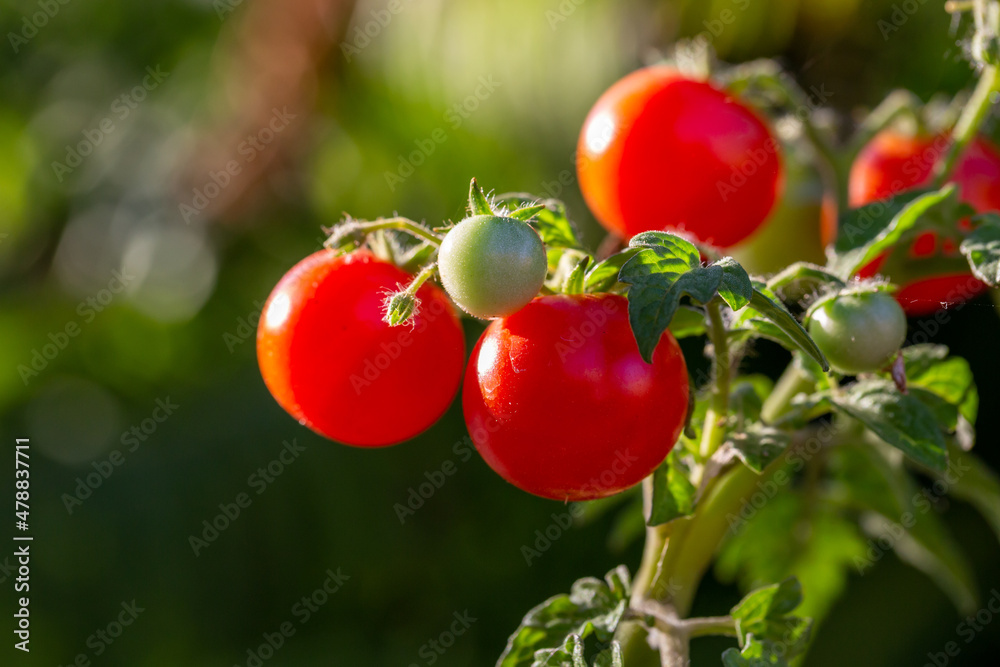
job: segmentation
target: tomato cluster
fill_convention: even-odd
[[[941,237],[933,232],[924,232],[912,240],[902,261],[890,262],[885,254],[859,270],[858,276],[864,278],[887,270],[891,277],[902,284],[897,298],[908,314],[915,316],[929,315],[942,308],[959,303],[986,291],[989,286],[972,276],[958,250],[959,242],[955,237]],[[877,135],[865,146],[852,166],[849,183],[850,206],[858,206],[885,199],[930,183],[935,162],[948,147],[948,135],[908,135],[895,130],[885,130]],[[1000,151],[985,139],[977,138],[968,147],[957,164],[950,180],[958,185],[960,198],[979,212],[1000,211]],[[955,231],[969,231],[969,220],[962,220]]]

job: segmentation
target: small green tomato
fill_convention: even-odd
[[[545,248],[538,234],[525,223],[518,220],[492,215],[476,215],[463,220],[448,232],[440,248],[438,256],[438,268],[444,288],[457,305],[473,316],[486,319],[504,317],[519,310],[537,295],[546,277],[547,265]]]
[[[812,314],[808,329],[810,334],[833,368],[845,374],[855,375],[859,373],[875,371],[887,365],[906,339],[907,323],[905,313],[893,297],[885,292],[842,295],[824,303]]]

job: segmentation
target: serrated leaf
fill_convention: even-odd
[[[770,642],[761,641],[751,637],[744,647],[742,651],[734,648],[727,649],[722,655],[722,660],[724,667],[784,667],[788,665],[781,652],[771,645]]]
[[[837,274],[846,279],[880,255],[893,247],[904,233],[911,229],[927,211],[955,195],[956,188],[955,184],[949,184],[939,190],[920,190],[903,193],[887,201],[878,201],[846,212],[840,221],[839,232],[834,248],[835,252],[830,265]]]
[[[731,609],[731,614],[738,622],[738,628],[742,634],[752,633],[767,619],[780,618],[789,614],[802,602],[802,591],[800,583],[793,577],[789,577],[781,582],[760,588],[749,593]]]
[[[528,612],[518,629],[511,637],[496,667],[530,667],[535,664],[535,652],[563,648],[574,634],[584,639],[592,634],[601,642],[610,642],[628,605],[631,586],[628,573],[623,565],[606,574],[604,582],[594,578],[581,579],[574,583],[570,593],[552,597]]]
[[[588,255],[583,258],[573,269],[570,273],[565,282],[562,290],[564,294],[580,294],[584,292],[584,286],[586,271],[591,261],[591,257]]]
[[[749,305],[752,310],[763,318],[771,322],[783,335],[784,340],[794,345],[793,349],[799,350],[813,358],[825,372],[829,369],[829,364],[825,357],[799,322],[780,302],[767,294],[758,284],[754,289]],[[748,313],[745,317],[749,320],[754,319],[752,313]]]
[[[987,213],[974,218],[981,224],[961,243],[960,250],[968,260],[973,273],[978,278],[994,287],[1000,286],[1000,216],[995,213]]]
[[[749,468],[759,474],[772,462],[778,458],[785,450],[790,442],[790,437],[787,432],[760,424],[755,423],[747,426],[742,432],[730,432],[727,442],[733,449],[737,457]]]
[[[493,215],[493,210],[485,194],[474,177],[470,184],[469,199],[468,206],[471,215]]]
[[[668,327],[683,298],[689,296],[703,303],[710,301],[716,294],[722,282],[724,270],[721,266],[700,267],[700,254],[693,245],[675,236],[657,232],[647,232],[633,237],[631,244],[648,246],[625,263],[619,274],[619,280],[629,285],[628,296],[628,308],[630,324],[642,357],[647,363],[651,363],[653,353],[663,333]]]
[[[681,460],[679,451],[675,448],[663,463],[654,470],[652,482],[653,491],[650,507],[650,515],[647,519],[647,524],[651,526],[661,525],[679,517],[689,515],[693,512],[696,490],[689,478],[690,472]]]
[[[749,303],[753,295],[753,285],[748,274],[738,262],[731,257],[725,257],[712,264],[722,268],[723,273],[722,282],[718,290],[719,296],[735,311],[741,309]]]
[[[887,443],[901,450],[916,461],[936,470],[944,470],[947,466],[946,444],[939,426],[932,412],[917,399],[900,393],[892,383],[881,380],[865,380],[852,385],[841,392],[832,394],[830,399],[836,408],[857,420]]]
[[[908,356],[904,352],[904,367],[906,371],[908,385],[912,387],[921,387],[939,396],[950,404],[956,406],[965,419],[974,424],[977,416],[979,400],[978,393],[970,366],[966,360],[960,357],[950,357],[942,359],[930,359],[927,355],[916,360],[912,355]],[[941,350],[934,350],[931,354],[937,354]]]
[[[618,276],[622,266],[634,255],[642,249],[639,248],[628,248],[611,256],[592,266],[587,273],[585,283],[586,292],[602,292],[610,290],[618,281]]]
[[[568,217],[564,203],[556,199],[541,199],[525,193],[506,193],[495,197],[495,204],[510,210],[516,210],[523,207],[539,205],[543,207],[527,222],[536,230],[547,248],[570,248],[579,249],[581,245],[573,225]]]

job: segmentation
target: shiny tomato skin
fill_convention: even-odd
[[[607,230],[625,238],[650,230],[684,231],[699,241],[725,249],[746,238],[766,220],[781,189],[782,170],[779,144],[763,121],[748,107],[709,83],[687,78],[669,66],[659,65],[634,71],[610,87],[598,100],[585,121],[578,143],[577,168],[581,190],[591,211]]]
[[[405,272],[363,250],[340,256],[330,250],[322,250],[303,259],[279,281],[264,306],[258,328],[257,343],[258,361],[265,384],[279,404],[298,421],[327,438],[357,447],[380,447],[410,439],[430,427],[445,412],[457,392],[462,373],[465,347],[461,325],[443,291],[426,282],[417,293],[422,304],[412,326],[391,327],[382,321],[382,304],[387,294],[413,279]]]
[[[891,130],[885,130],[877,135],[861,152],[852,167],[849,180],[849,204],[854,207],[888,198],[905,191],[930,184],[936,159],[948,148],[948,137],[943,134],[932,136],[912,136]],[[894,267],[889,276],[903,285],[896,297],[909,316],[926,316],[948,306],[963,302],[988,290],[988,286],[967,273],[951,269],[940,274],[926,277],[920,261],[939,256],[949,259],[961,259],[954,243],[939,242],[936,234],[928,232],[914,239],[908,251],[910,267]],[[980,212],[1000,211],[1000,151],[985,139],[976,138],[968,147],[956,166],[951,181],[958,184],[960,198]],[[864,278],[877,274],[885,261],[884,255],[858,270],[858,276]],[[968,225],[967,221],[960,221],[959,226]],[[961,265],[963,261],[951,263]]]
[[[463,405],[466,423],[477,449],[489,465],[508,482],[532,494],[561,501],[577,501],[606,497],[631,487],[650,474],[672,449],[683,427],[687,411],[689,387],[686,366],[678,344],[669,331],[663,335],[650,364],[643,362],[628,322],[626,299],[616,295],[556,295],[539,297],[512,316],[492,322],[474,349],[464,380]]]

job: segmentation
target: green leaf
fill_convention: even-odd
[[[788,663],[779,647],[775,646],[769,641],[761,641],[752,636],[741,651],[734,648],[727,649],[722,655],[722,662],[725,667],[786,667]]]
[[[723,272],[722,283],[718,291],[720,297],[735,311],[741,309],[749,303],[753,295],[753,285],[748,274],[738,262],[731,257],[725,257],[712,264],[715,266],[720,266]]]
[[[552,597],[529,611],[519,627],[511,637],[496,667],[530,667],[535,664],[536,652],[564,648],[574,633],[583,639],[593,634],[599,642],[607,643],[612,639],[619,622],[628,606],[631,586],[628,573],[623,565],[607,573],[603,582],[594,578],[581,579],[574,583],[569,594]]]
[[[628,296],[629,321],[642,357],[651,364],[653,352],[663,333],[668,327],[683,298],[689,296],[703,303],[710,301],[716,294],[723,281],[724,269],[720,266],[700,267],[700,254],[693,245],[678,237],[660,232],[647,232],[635,236],[629,244],[646,248],[627,261],[620,271],[619,280],[629,285]]]
[[[829,370],[829,364],[823,354],[796,318],[778,301],[767,294],[757,285],[754,289],[749,306],[753,311],[772,323],[783,335],[784,339],[793,345],[793,350],[798,349],[813,358],[821,367],[825,371]],[[749,318],[753,318],[753,313],[748,313]]]
[[[588,254],[576,265],[570,273],[565,282],[562,290],[564,294],[580,294],[584,292],[585,273],[592,259]]]
[[[539,213],[545,209],[545,206],[541,204],[536,204],[534,205],[527,205],[512,211],[507,214],[508,217],[525,222],[529,222]]]
[[[705,334],[706,330],[705,315],[702,310],[682,305],[674,314],[670,324],[669,329],[674,337],[678,339]]]
[[[734,415],[743,421],[755,421],[759,419],[764,400],[773,391],[773,382],[766,376],[758,374],[741,376],[733,382],[730,388],[730,413]]]
[[[536,652],[532,667],[590,667],[586,660],[584,650],[585,646],[582,638],[575,634],[571,634],[563,646],[555,649],[546,649]],[[593,666],[598,667],[623,667],[623,661],[621,648],[618,642],[612,641],[608,650],[601,652],[595,659]]]
[[[469,200],[468,207],[471,215],[493,215],[494,212],[489,202],[482,189],[474,178],[470,182]]]
[[[736,455],[745,465],[758,474],[762,473],[765,468],[782,454],[790,442],[790,435],[786,432],[757,423],[752,423],[740,432],[730,432],[727,442],[733,449]]]
[[[916,356],[911,352],[908,356],[904,348],[904,366],[906,370],[908,386],[923,388],[939,396],[950,404],[957,407],[962,416],[973,425],[977,416],[979,400],[978,393],[970,366],[965,359],[958,357],[931,359],[930,355],[940,353],[940,349],[928,350],[922,353],[918,352]],[[946,354],[948,348],[943,348]],[[933,346],[939,348],[943,346]]]
[[[938,362],[948,357],[949,351],[948,346],[931,344],[919,344],[902,348],[901,352],[903,356],[905,370],[908,377],[914,377],[924,373]]]
[[[976,217],[974,221],[982,223],[961,243],[960,250],[968,260],[973,273],[978,278],[994,287],[1000,286],[1000,216],[995,213],[987,213]]]
[[[696,490],[689,478],[690,472],[681,460],[679,451],[676,447],[662,464],[654,470],[652,483],[653,489],[650,513],[646,523],[651,526],[661,525],[679,517],[689,515],[693,512]]]
[[[955,194],[957,186],[950,184],[938,190],[921,190],[905,193],[886,201],[877,201],[859,208],[847,211],[840,221],[838,237],[834,247],[835,253],[831,266],[836,273],[845,279],[895,245],[903,234],[915,226],[920,217]]]
[[[547,248],[570,248],[579,249],[581,245],[573,225],[568,218],[564,203],[556,199],[544,199],[540,201],[537,197],[524,193],[507,193],[495,197],[495,205],[510,210],[515,210],[529,206],[542,205],[542,209],[535,213],[534,217],[527,221],[539,234]]]
[[[802,602],[802,591],[800,583],[792,576],[779,583],[760,588],[746,595],[730,612],[734,619],[738,620],[738,630],[741,634],[754,633],[762,628],[766,619],[779,618],[792,612]]]
[[[901,450],[916,461],[936,470],[944,470],[947,466],[946,445],[941,431],[933,413],[916,398],[900,393],[892,383],[881,380],[864,380],[848,387],[844,391],[831,394],[830,399],[836,408],[857,420],[887,443]]]
[[[591,293],[608,291],[618,283],[618,276],[622,266],[637,253],[642,249],[639,248],[628,248],[592,266],[587,272],[585,284],[586,291]]]

